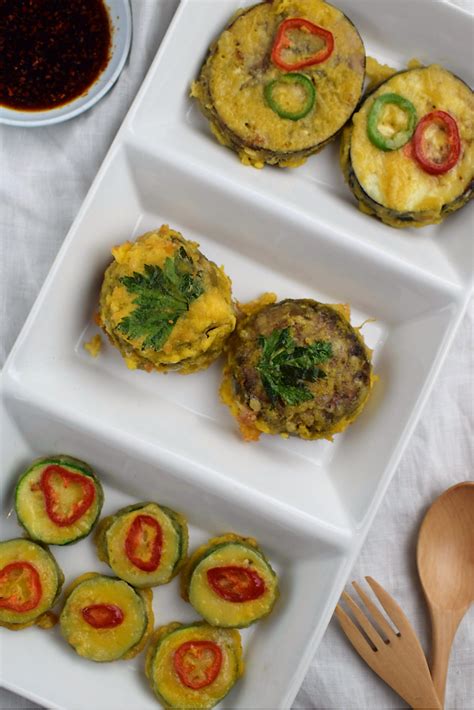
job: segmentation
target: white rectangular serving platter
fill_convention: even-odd
[[[467,207],[441,225],[418,230],[395,231],[359,213],[338,169],[336,144],[329,147],[298,170],[254,169],[242,166],[232,153],[217,144],[188,93],[209,45],[238,6],[251,4],[237,0],[183,0],[146,78],[69,233],[3,371],[2,426],[2,539],[21,533],[11,513],[14,480],[32,457],[62,451],[91,462],[106,483],[105,514],[131,501],[155,499],[185,513],[190,521],[192,548],[214,534],[230,531],[257,537],[280,573],[282,594],[272,616],[244,633],[246,674],[222,704],[222,708],[290,708],[327,625],[351,567],[418,418],[472,292],[471,215]],[[380,379],[361,418],[331,444],[265,437],[256,445],[241,442],[232,418],[218,397],[221,362],[191,377],[130,372],[109,344],[95,360],[82,347],[97,330],[92,324],[102,275],[110,259],[111,247],[166,222],[200,244],[204,254],[227,269],[237,300],[252,299],[267,289],[283,297],[309,297],[326,302],[351,303],[353,325],[373,317],[363,330]],[[115,710],[126,707],[153,708],[157,705],[143,677],[143,656],[126,663],[96,664],[78,658],[57,633],[29,629],[16,634],[0,629],[1,675],[4,686],[52,708]],[[472,16],[441,0],[340,0],[337,4],[356,23],[370,56],[402,68],[410,58],[440,63],[474,84],[470,53]],[[179,599],[176,581],[155,591],[156,624],[196,618],[191,608]],[[68,578],[90,569],[107,570],[95,557],[90,539],[69,548],[53,548]]]

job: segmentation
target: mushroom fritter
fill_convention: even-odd
[[[317,152],[333,138],[351,116],[362,94],[365,72],[365,51],[360,35],[350,20],[338,9],[320,0],[274,0],[261,3],[240,12],[210,48],[197,81],[193,84],[191,93],[198,101],[205,116],[209,119],[212,130],[219,142],[237,152],[242,163],[261,168],[265,163],[284,167],[294,167],[303,163],[309,155]]]
[[[237,418],[244,440],[257,440],[261,432],[271,434],[292,435],[307,439],[332,438],[333,434],[343,431],[359,414],[367,401],[373,381],[370,353],[358,331],[351,326],[347,307],[326,305],[310,299],[286,300],[268,305],[243,317],[228,344],[228,357],[221,389],[221,397]]]
[[[106,269],[100,296],[99,322],[113,344],[119,349],[129,368],[165,371],[174,370],[187,374],[207,367],[220,355],[225,341],[234,328],[236,322],[231,294],[231,282],[224,272],[200,252],[196,243],[188,241],[178,232],[165,225],[158,230],[146,233],[137,239],[135,243],[127,242],[113,249],[114,262]]]

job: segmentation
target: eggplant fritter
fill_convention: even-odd
[[[418,67],[397,73],[379,86],[367,98],[344,130],[341,145],[341,166],[347,182],[357,200],[361,210],[394,227],[420,227],[441,222],[448,214],[462,208],[472,198],[474,179],[474,94],[463,81],[440,66],[432,65],[427,67]],[[452,168],[441,174],[428,173],[413,156],[414,138],[397,150],[380,150],[368,137],[368,123],[371,110],[377,98],[387,94],[397,94],[410,102],[416,111],[417,123],[432,114],[440,111],[448,113],[456,123],[460,140],[460,157]],[[423,150],[442,162],[448,149],[448,140],[442,129],[433,122],[425,134]],[[392,104],[381,114],[379,130],[388,137],[403,124],[403,115]]]
[[[308,156],[318,151],[332,139],[351,116],[362,94],[365,72],[365,52],[363,43],[356,28],[340,10],[320,0],[274,0],[256,5],[238,14],[211,47],[198,79],[193,85],[191,93],[197,99],[204,114],[209,119],[212,131],[221,143],[237,152],[242,162],[258,168],[266,163],[288,168],[303,164]],[[294,71],[301,72],[313,85],[316,97],[313,109],[298,120],[291,120],[276,113],[265,99],[265,89],[272,81],[290,76],[271,60],[272,49],[281,24],[291,18],[300,18],[331,33],[334,39],[334,48],[328,59]],[[294,66],[301,54],[314,52],[321,47],[304,29],[290,31],[294,48]],[[289,84],[279,87],[280,101],[291,104],[301,92],[301,80],[299,86]]]

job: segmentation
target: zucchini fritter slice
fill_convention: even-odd
[[[75,580],[66,592],[66,600],[60,616],[61,632],[66,640],[80,656],[96,662],[107,662],[121,659],[125,660],[134,657],[142,650],[153,627],[152,592],[148,590],[136,590],[124,581],[95,573],[86,573]]]
[[[56,601],[60,593],[65,578],[55,559],[48,549],[28,539],[14,539],[0,542],[0,625],[11,630],[19,630],[35,624],[47,628],[56,624],[56,617],[49,611]]]
[[[278,578],[267,559],[254,539],[242,537],[233,533],[228,533],[211,540],[197,549],[188,561],[183,571],[181,583],[182,595],[207,622],[213,626],[228,628],[235,627],[242,628],[250,625],[270,614],[278,597]]]
[[[188,537],[187,523],[182,515],[164,506],[151,502],[128,506],[101,521],[96,534],[96,542],[99,558],[108,564],[118,577],[139,588],[152,587],[168,583],[179,571],[187,555]]]
[[[16,487],[15,498],[15,508],[19,522],[32,539],[48,544],[61,545],[71,544],[87,536],[91,531],[99,517],[103,502],[103,491],[100,482],[92,469],[87,463],[66,455],[58,455],[45,457],[35,460],[21,476]]]
[[[153,691],[164,708],[206,710],[213,707],[225,697],[243,673],[242,647],[239,631],[211,627],[202,622],[184,625],[177,621],[157,629],[151,641],[146,660],[146,673]]]

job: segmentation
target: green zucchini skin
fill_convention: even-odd
[[[95,537],[95,542],[99,559],[108,564],[117,576],[138,588],[146,588],[166,584],[178,574],[186,559],[188,547],[188,529],[186,519],[179,513],[163,505],[153,502],[143,502],[122,508],[114,514],[103,519],[98,526]],[[133,513],[150,515],[155,518],[160,525],[164,536],[163,553],[157,570],[152,572],[145,572],[140,570],[127,558],[124,548],[124,537],[134,518]],[[174,548],[175,554],[171,554]]]
[[[460,209],[468,203],[472,198],[474,190],[474,173],[468,183],[464,191],[452,200],[445,203],[438,209],[418,210],[397,210],[389,207],[377,201],[367,193],[357,176],[351,156],[351,152],[354,130],[354,121],[361,110],[373,94],[388,85],[394,78],[423,70],[429,70],[431,67],[418,67],[414,69],[407,69],[396,73],[387,79],[379,83],[364,95],[352,119],[343,130],[340,151],[340,164],[345,180],[358,202],[360,210],[390,226],[397,228],[404,228],[411,227],[418,228],[442,222],[448,215]],[[470,87],[458,76],[451,74],[452,78],[464,85],[468,91],[472,93]]]
[[[36,608],[25,612],[13,612],[0,607],[0,626],[12,630],[20,630],[36,624],[43,628],[49,628],[55,625],[57,620],[55,615],[50,611],[58,599],[64,582],[64,575],[55,558],[46,546],[23,538],[15,538],[10,540],[0,542],[0,573],[8,564],[22,561],[30,563],[38,572],[42,589],[42,597]]]
[[[164,708],[182,710],[207,710],[213,707],[227,695],[244,672],[243,651],[239,632],[234,629],[220,629],[212,627],[204,622],[185,624],[173,622],[157,629],[150,642],[145,665],[145,672],[153,692]],[[172,666],[172,659],[175,651],[181,644],[195,640],[207,640],[218,644],[223,655],[223,671],[226,675],[226,679],[218,678],[207,687],[197,690],[190,689],[182,683]]]
[[[21,474],[15,489],[15,509],[18,521],[31,539],[40,542],[50,545],[65,545],[72,544],[89,535],[98,520],[103,505],[104,495],[102,486],[93,469],[85,462],[67,455],[61,454],[52,456],[42,457],[34,460],[25,472]],[[43,469],[51,465],[57,465],[74,473],[85,476],[92,481],[95,491],[95,497],[92,504],[79,520],[68,526],[62,527],[57,525],[48,517],[42,492],[30,488],[37,482]]]
[[[212,626],[223,628],[245,628],[269,615],[273,609],[279,595],[278,577],[254,539],[241,537],[231,532],[211,540],[196,550],[185,565],[181,579],[181,594],[207,622]],[[213,589],[206,578],[207,570],[214,567],[231,566],[236,564],[255,571],[263,579],[265,590],[261,597],[243,602],[228,601],[220,597]]]
[[[154,619],[152,605],[152,594],[150,590],[137,590],[123,580],[95,573],[85,573],[76,579],[66,591],[64,605],[60,615],[60,626],[62,635],[79,655],[89,660],[102,663],[117,660],[127,660],[134,657],[143,650],[153,628]],[[123,614],[123,620],[119,625],[111,628],[95,628],[84,620],[83,609],[96,605],[116,605]]]

